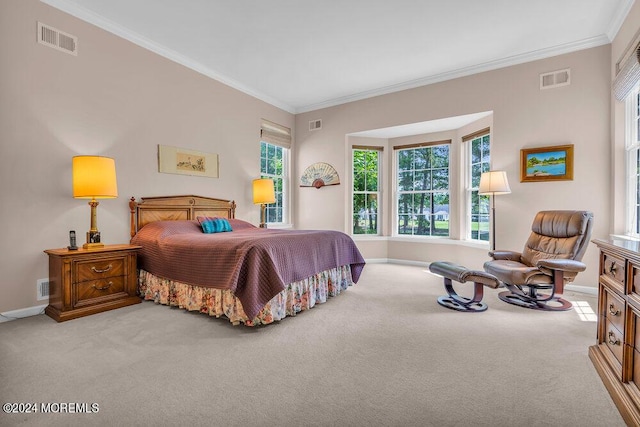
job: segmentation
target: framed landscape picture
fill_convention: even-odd
[[[545,147],[521,149],[521,182],[555,181],[564,180],[573,180],[573,144],[568,145],[550,146]]]

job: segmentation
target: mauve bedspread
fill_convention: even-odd
[[[142,246],[138,258],[138,267],[154,275],[199,286],[231,290],[242,303],[245,312],[250,319],[254,318],[264,305],[285,288],[286,284],[304,279],[325,270],[349,264],[354,282],[358,280],[365,263],[353,240],[343,232],[333,231],[260,229],[242,220],[231,219],[232,232],[205,234],[197,221],[159,221],[147,224],[135,236],[130,243]]]

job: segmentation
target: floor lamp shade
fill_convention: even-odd
[[[511,193],[506,173],[505,171],[490,171],[482,173],[480,181],[479,190],[479,195],[499,195]]]
[[[506,171],[489,171],[482,173],[479,186],[479,194],[492,196],[512,193],[508,181]],[[492,244],[491,248],[495,249],[496,236],[495,229],[495,197],[492,197],[492,209],[491,207],[492,215]]]
[[[105,246],[101,243],[100,234],[97,228],[97,209],[98,203],[95,199],[110,198],[115,198],[118,196],[115,163],[114,159],[100,156],[75,156],[72,160],[72,174],[73,194],[74,198],[80,198],[91,199],[89,203],[91,207],[91,227],[89,232],[87,232],[87,243],[83,246],[86,248],[92,248]]]
[[[254,204],[260,204],[261,208],[260,225],[261,228],[266,228],[266,204],[274,203],[276,200],[275,196],[274,181],[269,178],[262,178],[253,180],[253,200]]]

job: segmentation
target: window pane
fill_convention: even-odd
[[[398,179],[398,190],[401,191],[412,191],[414,182],[413,179],[413,174],[412,170],[407,172],[400,172]]]
[[[436,190],[447,190],[449,185],[449,180],[448,169],[436,169],[432,171],[433,189]]]

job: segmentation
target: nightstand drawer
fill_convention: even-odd
[[[110,277],[121,276],[125,274],[125,258],[121,257],[112,257],[114,258],[109,258],[94,260],[89,260],[76,262],[77,274],[77,280],[80,282],[89,280],[93,280]]]
[[[124,286],[125,282],[125,276],[120,276],[90,281],[81,282],[76,285],[76,295],[74,306],[75,307],[88,304],[94,304],[110,297],[118,297],[125,292]]]

